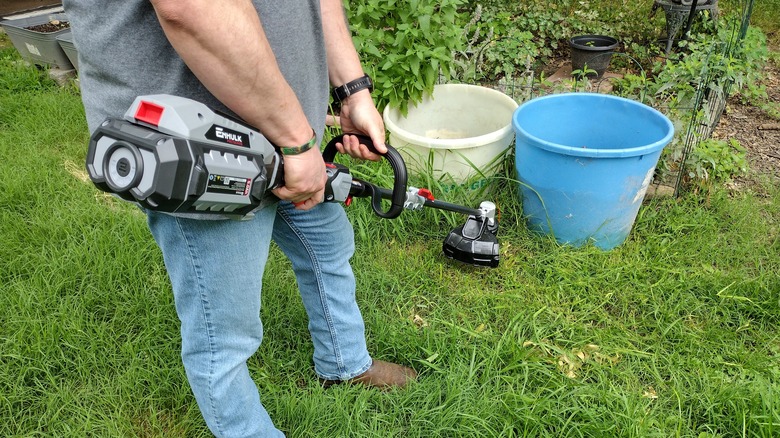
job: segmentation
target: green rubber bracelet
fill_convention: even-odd
[[[302,145],[298,146],[292,146],[288,147],[280,146],[278,147],[280,152],[284,155],[297,155],[305,152],[311,149],[317,145],[317,139],[316,134],[312,129],[313,133],[312,138],[306,143]]]

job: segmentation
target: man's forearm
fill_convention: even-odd
[[[278,68],[275,57],[265,36],[262,25],[250,0],[219,2],[208,0],[177,1],[173,0],[151,0],[167,38],[190,69],[213,95],[229,108],[249,123],[255,126],[274,143],[287,146],[304,144],[312,135],[311,129],[299,102]]]
[[[339,86],[362,76],[363,72],[359,57],[353,43],[344,12],[341,0],[321,0],[323,27],[327,53],[329,77],[332,85]]]
[[[323,22],[323,29],[327,54],[329,77],[331,84],[338,87],[362,77],[364,73],[360,61],[359,56],[354,46],[341,0],[320,0]],[[385,130],[381,114],[378,113],[368,89],[363,89],[351,94],[341,102],[340,121],[341,129],[346,133],[361,133],[370,136],[375,147],[381,153],[385,153]],[[361,146],[357,137],[345,136],[343,144],[337,146],[342,153],[347,153],[355,157],[367,159],[378,160],[379,156],[369,151],[365,146]]]

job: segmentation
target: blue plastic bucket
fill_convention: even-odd
[[[589,243],[606,250],[622,244],[630,232],[663,148],[671,141],[674,131],[671,121],[657,110],[635,101],[610,95],[590,93],[566,93],[535,98],[521,105],[513,114],[513,125],[516,136],[515,163],[519,178],[523,209],[529,229],[554,236],[558,242],[578,246]]]

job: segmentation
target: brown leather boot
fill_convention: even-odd
[[[352,384],[361,384],[370,387],[374,387],[384,391],[396,388],[403,388],[410,382],[416,379],[417,375],[416,371],[408,367],[384,361],[374,359],[369,369],[365,372],[345,382]],[[334,380],[321,380],[323,387],[327,388],[335,384],[342,383],[342,381]]]

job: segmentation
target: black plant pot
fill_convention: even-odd
[[[594,70],[596,74],[590,73],[588,77],[601,77],[605,72],[609,66],[614,51],[618,46],[618,41],[614,38],[608,36],[598,35],[582,35],[573,37],[570,41],[572,70],[583,70],[586,66],[588,70]]]

